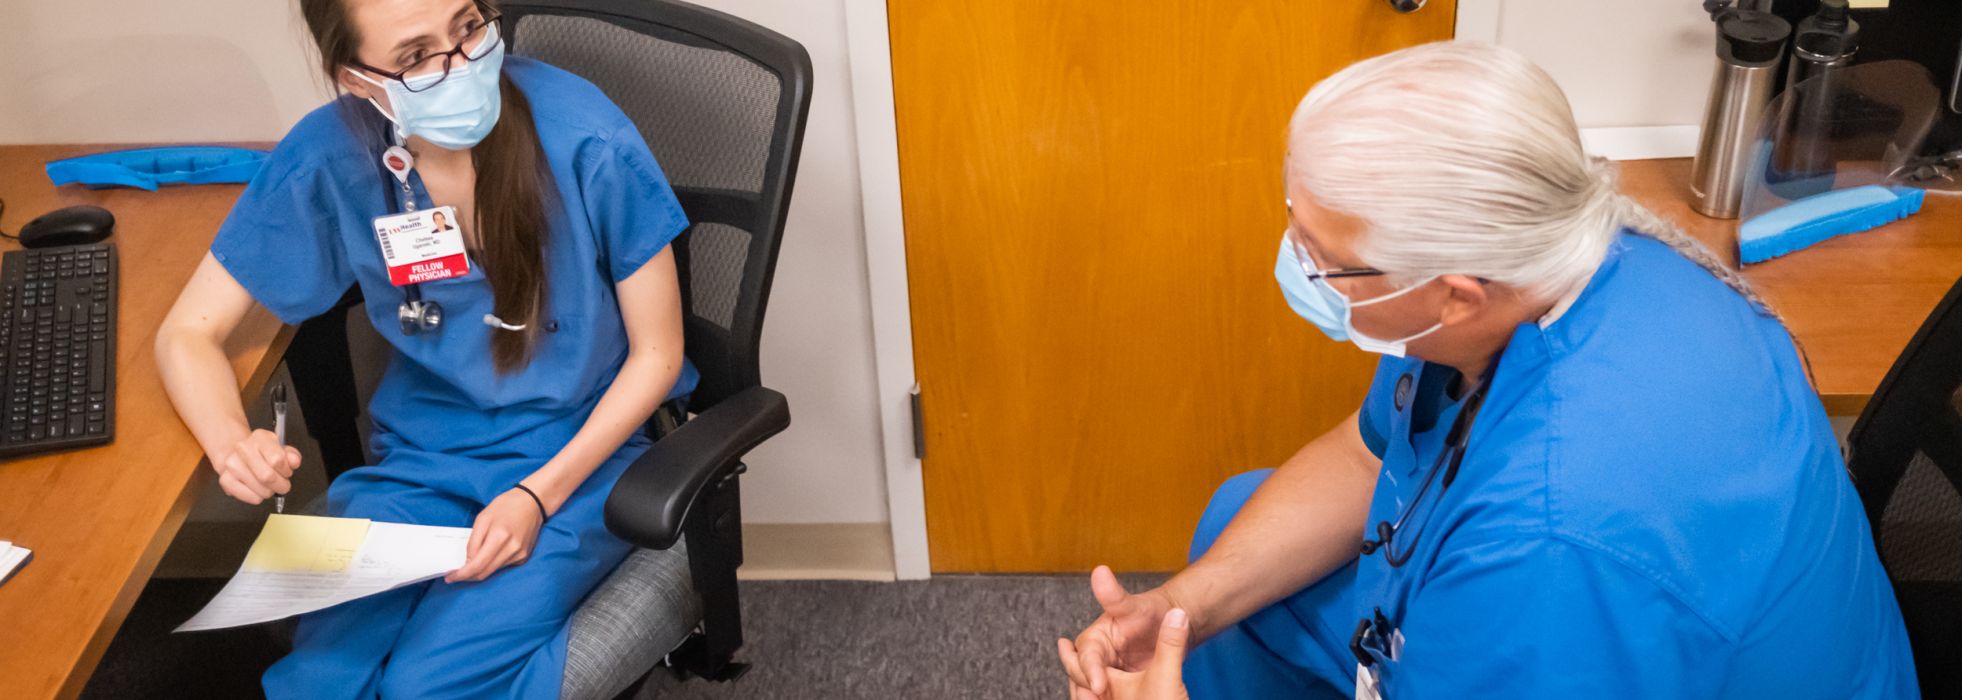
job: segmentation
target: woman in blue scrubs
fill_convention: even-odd
[[[445,578],[351,602],[302,617],[293,651],[264,675],[270,697],[557,697],[571,612],[630,550],[602,525],[602,501],[624,468],[651,444],[643,426],[660,405],[691,392],[697,377],[683,358],[681,308],[671,243],[688,222],[635,125],[591,83],[549,65],[505,54],[501,22],[493,5],[469,0],[301,0],[301,8],[331,79],[346,93],[296,124],[246,190],[158,333],[157,353],[166,386],[185,423],[202,443],[226,493],[252,504],[286,492],[300,456],[266,431],[249,429],[222,343],[256,302],[291,325],[325,312],[354,284],[365,296],[366,313],[395,355],[371,402],[373,465],[351,470],[331,484],[326,507],[331,515],[472,529],[465,564]],[[390,266],[379,239],[392,231],[401,246],[405,213],[427,212],[449,206],[447,241],[468,254],[438,280],[427,264]],[[440,323],[421,323],[416,312],[434,304],[443,311]]]
[[[1217,492],[1198,526],[1189,567],[1158,589],[1130,594],[1102,567],[1090,583],[1105,613],[1077,638],[1057,643],[1076,698],[1332,698],[1915,698],[1918,694],[1903,624],[1830,426],[1790,334],[1745,282],[1677,228],[1619,194],[1612,165],[1585,156],[1566,100],[1549,76],[1514,52],[1487,45],[1448,43],[1416,47],[1353,65],[1315,86],[1292,118],[1285,182],[1290,216],[1274,272],[1292,309],[1332,337],[1384,355],[1361,409],[1278,468],[1235,477]]]

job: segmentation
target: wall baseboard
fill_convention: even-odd
[[[894,581],[895,575],[891,532],[887,523],[774,524],[747,524],[743,525],[744,563],[737,573],[740,580],[833,580]]]
[[[1697,149],[1700,127],[1696,125],[1676,125],[1644,127],[1602,127],[1581,129],[1581,137],[1584,149],[1590,154],[1613,160],[1635,160],[1692,157]]]

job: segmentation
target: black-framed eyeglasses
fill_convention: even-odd
[[[1304,274],[1310,282],[1320,279],[1335,279],[1359,277],[1380,276],[1387,273],[1372,267],[1341,268],[1329,270],[1317,268],[1313,258],[1291,228],[1284,236],[1292,247]]]
[[[463,39],[450,50],[417,58],[402,70],[389,71],[357,61],[349,61],[352,66],[401,83],[411,93],[426,91],[443,82],[448,76],[456,58],[461,58],[467,62],[477,61],[489,55],[502,41],[502,13],[480,2],[475,4],[479,16],[469,19]]]
[[[1387,273],[1372,267],[1341,268],[1330,270],[1324,270],[1316,267],[1315,259],[1309,252],[1294,229],[1291,200],[1285,200],[1289,225],[1284,235],[1285,240],[1291,245],[1304,273],[1309,281],[1360,277],[1381,276]]]

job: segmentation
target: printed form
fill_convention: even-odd
[[[470,529],[375,522],[362,519],[273,514],[253,544],[238,572],[208,605],[175,631],[181,632],[225,628],[270,621],[329,607],[340,603],[442,576],[464,564]]]

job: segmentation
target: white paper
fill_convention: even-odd
[[[180,632],[225,628],[275,620],[312,611],[444,575],[464,564],[470,529],[372,522],[362,520],[273,514],[275,519],[307,519],[270,522],[237,574],[204,609],[175,630]],[[355,548],[350,541],[362,526],[366,531]],[[267,536],[277,528],[285,528],[276,543]]]
[[[14,546],[9,542],[0,539],[0,583],[4,583],[18,567],[25,563],[31,555],[31,551],[25,548]]]

